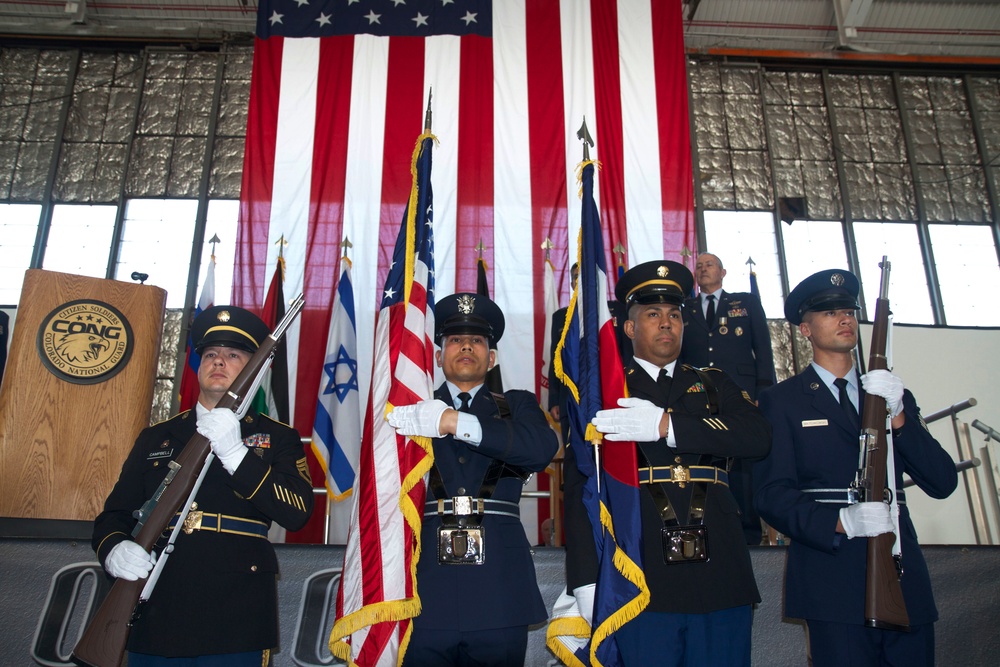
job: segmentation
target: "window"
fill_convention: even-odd
[[[888,257],[890,264],[890,282],[888,294],[894,323],[933,324],[934,320],[916,225],[908,223],[855,222],[854,229],[863,294],[869,320],[875,317],[875,302],[879,295],[881,276],[880,264],[884,255]]]
[[[816,272],[834,268],[848,268],[842,223],[837,221],[796,220],[792,224],[783,227],[784,248],[790,289],[794,288],[801,281]]]
[[[35,243],[41,210],[41,205],[9,204],[0,204],[0,263],[0,304],[15,305],[19,300],[25,271],[29,268],[33,249]]]
[[[726,291],[750,291],[750,265],[746,264],[747,260],[753,259],[762,304],[766,315],[771,318],[783,318],[783,298],[774,229],[774,215],[770,212],[752,212],[706,211],[704,215],[708,251],[720,258],[727,272],[724,284]]]
[[[1000,326],[1000,312],[994,306],[990,297],[994,287],[1000,283],[1000,268],[997,263],[997,251],[988,225],[931,224],[929,228],[938,280],[947,324],[955,326]]]
[[[209,204],[206,224],[205,239],[200,268],[198,289],[195,299],[196,304],[203,290],[206,270],[212,254],[212,245],[208,241],[216,235],[220,240],[215,249],[216,262],[215,279],[215,305],[227,305],[231,304],[232,284],[234,269],[239,207],[239,200],[211,200]]]
[[[147,284],[155,285],[167,290],[167,308],[180,308],[184,306],[191,256],[193,235],[197,209],[197,200],[158,200],[132,199],[126,205],[125,220],[116,275],[117,279],[126,281],[130,280],[131,273],[137,271],[148,275]]]
[[[109,250],[112,241],[117,213],[117,205],[58,204],[53,207],[51,225],[49,230],[42,269],[103,279],[107,274]]]

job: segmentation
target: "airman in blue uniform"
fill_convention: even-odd
[[[545,469],[556,452],[559,443],[533,393],[517,389],[494,395],[484,384],[488,369],[495,363],[494,347],[503,334],[505,323],[501,309],[486,296],[460,292],[440,299],[435,308],[437,360],[446,380],[435,392],[435,399],[393,409],[388,421],[400,434],[433,437],[434,465],[429,476],[427,500],[421,531],[421,556],[417,568],[417,583],[423,611],[413,620],[413,633],[402,664],[413,667],[475,665],[522,667],[526,653],[528,626],[544,621],[547,615],[535,578],[529,543],[519,517],[519,502],[523,485],[530,474]]]
[[[770,334],[763,308],[758,297],[746,292],[727,292],[722,288],[726,272],[720,259],[712,253],[702,253],[697,259],[694,275],[699,287],[699,294],[686,300],[684,311],[685,332],[681,353],[682,362],[698,367],[716,368],[726,373],[755,401],[761,390],[776,383]],[[752,503],[752,472],[750,462],[736,460],[730,472],[730,487],[740,507],[746,544],[759,545],[762,537],[761,521]]]
[[[848,271],[834,269],[819,272],[803,280],[787,297],[784,316],[811,342],[815,360],[802,373],[763,391],[758,404],[774,430],[771,454],[755,466],[755,505],[765,520],[791,539],[785,575],[785,616],[806,620],[812,664],[816,667],[852,665],[932,665],[934,661],[934,622],[937,618],[928,572],[902,491],[897,494],[903,573],[900,581],[909,617],[909,632],[865,626],[865,609],[867,540],[861,538],[894,531],[889,505],[882,502],[849,502],[848,490],[857,472],[859,457],[859,427],[865,392],[885,397],[891,420],[896,489],[902,489],[904,472],[930,497],[946,498],[957,486],[954,462],[927,430],[913,396],[891,372],[877,369],[859,377],[852,354],[857,344],[858,279]]]

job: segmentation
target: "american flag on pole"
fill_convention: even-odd
[[[551,258],[561,301],[567,299],[580,215],[575,169],[580,149],[571,139],[584,116],[611,169],[599,173],[600,207],[607,252],[621,241],[629,263],[665,258],[683,261],[682,249],[696,250],[681,0],[486,1],[372,0],[351,3],[340,0],[260,0],[251,83],[233,303],[252,309],[260,304],[278,256],[275,241],[286,236],[286,292],[305,294],[306,309],[287,336],[293,426],[303,433],[311,432],[339,264],[339,240],[352,239],[362,397],[368,395],[376,312],[410,183],[398,166],[409,161],[414,137],[421,133],[427,90],[432,89],[439,144],[434,153],[436,284],[443,293],[477,290],[477,246],[482,239],[494,298],[511,324],[499,345],[505,385],[539,390],[545,331],[543,240],[552,239]]]
[[[197,402],[200,391],[200,386],[197,376],[198,369],[200,365],[200,356],[194,349],[189,327],[185,365],[180,382],[179,397],[179,410],[183,411],[193,408]],[[192,323],[200,313],[214,305],[215,281],[214,275],[216,264],[215,256],[213,253],[207,268],[201,295],[193,313]]]
[[[434,374],[434,281],[431,161],[433,138],[428,129],[418,138],[411,164],[412,182],[409,198],[397,238],[376,324],[375,361],[363,430],[359,467],[353,494],[355,499],[330,644],[332,654],[354,666],[396,665],[405,651],[411,631],[411,619],[421,611],[416,591],[416,567],[420,554],[420,533],[426,488],[423,478],[434,462],[430,438],[400,436],[383,417],[395,405],[409,405],[432,397]]]
[[[580,472],[587,478],[582,499],[590,519],[597,554],[598,568],[591,629],[578,614],[556,608],[547,632],[547,644],[566,665],[618,665],[621,661],[612,633],[645,609],[650,597],[643,570],[637,454],[634,442],[602,442],[598,461],[593,442],[601,437],[590,423],[598,410],[617,407],[618,399],[626,396],[625,376],[618,350],[616,333],[608,306],[607,265],[602,242],[601,223],[594,197],[594,162],[586,161],[582,167],[583,202],[578,285],[569,306],[568,322],[557,349],[556,371],[570,392],[570,443]],[[569,637],[589,638],[589,644],[565,639]]]
[[[359,394],[354,294],[351,279],[351,261],[345,256],[342,260],[342,269],[337,288],[327,341],[327,351],[323,365],[312,435],[312,450],[324,471],[329,502],[340,502],[350,497],[356,476],[361,440],[361,418]],[[346,543],[346,530],[349,519],[339,520],[344,513],[337,504],[330,512],[330,543]]]

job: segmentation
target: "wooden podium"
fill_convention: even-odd
[[[10,526],[37,537],[52,534],[45,530],[33,530],[51,520],[90,522],[99,514],[138,432],[149,423],[161,339],[166,293],[162,288],[33,269],[26,271],[8,361],[0,390],[0,532],[10,535]]]

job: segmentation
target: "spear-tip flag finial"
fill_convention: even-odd
[[[545,259],[548,260],[550,259],[550,252],[554,245],[550,238],[546,237],[542,243],[540,247],[545,251]]]
[[[424,126],[424,130],[426,133],[430,133],[432,129],[432,98],[433,92],[432,87],[429,87],[428,99],[426,111],[425,116]]]
[[[353,245],[350,241],[346,234],[342,243],[343,257],[346,258],[348,249],[353,247]]]
[[[289,243],[282,234],[277,241],[275,241],[274,245],[278,246],[279,259],[283,259],[283,252],[285,247],[289,245]]]
[[[589,148],[595,145],[592,136],[591,136],[587,127],[585,116],[584,117],[583,122],[577,133],[577,137],[583,142],[583,161],[590,161],[590,155]]]
[[[211,256],[214,260],[215,256],[215,252],[216,244],[222,243],[217,234],[213,234],[213,237],[208,241],[212,246],[211,252]]]

